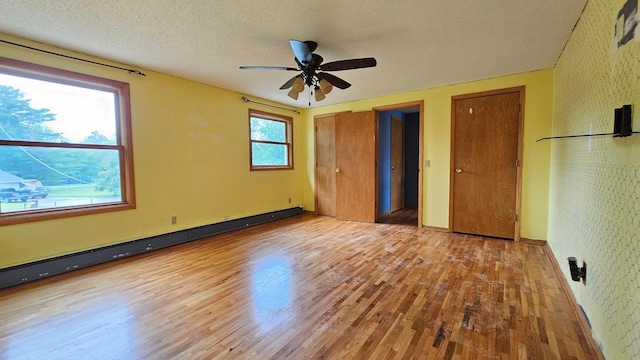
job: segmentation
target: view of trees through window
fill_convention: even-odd
[[[0,190],[2,190],[0,212],[12,212],[34,209],[64,207],[121,201],[120,155],[117,148],[118,142],[116,135],[116,93],[5,74],[0,74]]]
[[[256,112],[251,112],[250,119],[251,163],[252,169],[270,169],[292,168],[291,157],[291,118],[281,117],[271,114]]]

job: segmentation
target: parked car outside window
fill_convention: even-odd
[[[32,197],[31,191],[27,189],[23,190],[22,189],[18,190],[14,188],[2,188],[0,191],[0,201],[7,203],[12,202],[25,202]]]

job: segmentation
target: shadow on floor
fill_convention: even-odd
[[[390,213],[379,216],[377,223],[393,224],[404,225],[417,226],[418,222],[418,209],[404,208],[391,213]]]

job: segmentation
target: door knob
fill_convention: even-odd
[[[395,170],[395,167],[393,166],[392,165],[391,170]]]
[[[336,168],[335,172],[338,173],[340,173],[341,172],[340,168]]]
[[[458,168],[456,168],[455,171],[457,173],[461,173],[464,171],[462,169]]]

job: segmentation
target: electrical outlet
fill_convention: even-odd
[[[173,215],[170,219],[171,225],[176,225],[177,223],[177,216]]]
[[[228,215],[224,215],[223,218],[223,220],[226,220],[224,221],[229,220],[229,216]]]
[[[425,160],[425,167],[430,167],[430,160]]]

